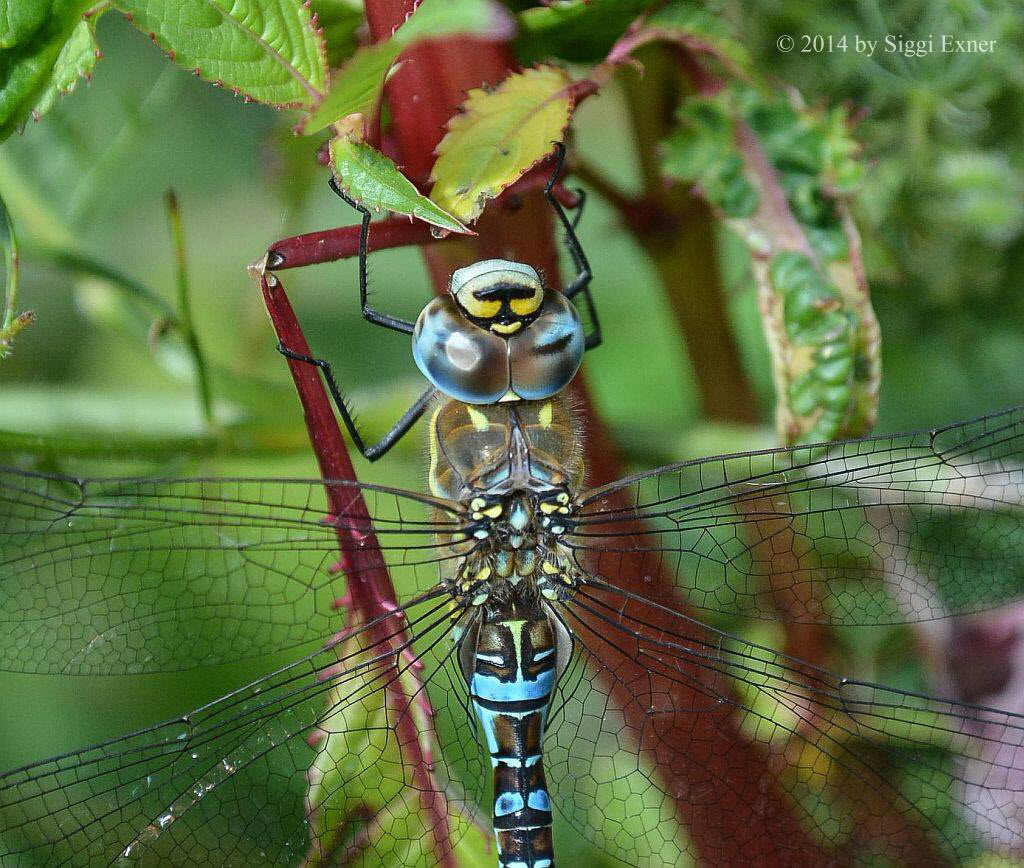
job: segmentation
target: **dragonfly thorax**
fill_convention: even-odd
[[[471,555],[465,561],[458,580],[458,594],[475,606],[496,603],[510,605],[518,601],[561,600],[581,581],[568,552],[557,538],[571,526],[571,507],[568,492],[554,489],[543,493],[522,493],[490,500],[481,496],[471,502],[470,524],[464,530],[474,543]]]
[[[444,394],[470,404],[489,404],[502,401],[539,400],[555,395],[569,383],[582,361],[585,345],[583,326],[574,306],[560,293],[546,288],[536,270],[525,264],[502,260],[485,260],[455,271],[448,295],[431,300],[418,317],[412,337],[414,359],[423,374]]]

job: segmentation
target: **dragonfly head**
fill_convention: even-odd
[[[522,263],[494,259],[478,262],[454,272],[447,296],[433,299],[421,313],[415,325],[412,338],[414,360],[421,371],[442,393],[468,404],[491,404],[505,401],[542,400],[556,394],[566,386],[581,364],[585,346],[583,325],[573,304],[562,293],[546,288],[535,268]]]

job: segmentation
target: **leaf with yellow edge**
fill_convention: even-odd
[[[438,205],[465,222],[476,220],[488,199],[494,198],[552,150],[553,143],[562,139],[572,109],[571,82],[565,71],[553,66],[541,66],[509,75],[495,90],[475,89],[470,91],[461,111],[449,121],[448,131],[437,149],[438,158],[432,172],[433,188],[430,196]]]
[[[471,232],[461,222],[422,194],[398,169],[392,160],[366,143],[343,135],[332,140],[330,144],[331,164],[341,186],[353,199],[369,208],[413,216],[446,230],[463,233]]]

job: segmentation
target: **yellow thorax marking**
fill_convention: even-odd
[[[550,428],[553,420],[553,404],[551,401],[547,401],[540,409],[538,415],[538,423],[543,428]]]
[[[428,446],[430,469],[428,479],[431,492],[435,497],[445,497],[445,492],[437,480],[438,462],[440,451],[437,430],[437,420],[443,407],[438,406],[432,413],[428,430]]]
[[[482,432],[487,431],[490,425],[488,418],[483,412],[470,405],[466,405],[466,411],[475,429]]]

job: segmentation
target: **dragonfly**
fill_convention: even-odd
[[[429,387],[378,444],[364,442],[328,363],[282,346],[285,356],[319,367],[358,450],[379,459],[424,415],[428,415],[428,494],[347,480],[80,478],[13,467],[0,470],[0,667],[13,672],[71,675],[144,675],[288,653],[288,663],[216,700],[155,726],[0,774],[0,860],[5,865],[472,865],[466,842],[494,836],[486,860],[504,866],[552,866],[559,851],[556,819],[619,864],[959,864],[991,851],[1011,859],[1024,855],[1024,714],[964,699],[947,685],[880,682],[833,672],[757,641],[750,626],[811,625],[851,630],[938,622],[1013,604],[1024,592],[1024,407],[921,432],[711,457],[667,466],[587,489],[578,420],[564,388],[600,336],[585,253],[553,191],[562,153],[546,192],[579,274],[557,294],[527,264],[490,260],[455,272],[449,296],[430,302],[414,324],[369,308],[366,290],[367,211],[360,244],[360,296],[367,320],[408,335]],[[375,598],[376,612],[339,623],[381,564],[387,567],[400,601]],[[574,305],[578,298],[591,313],[589,333]]]

